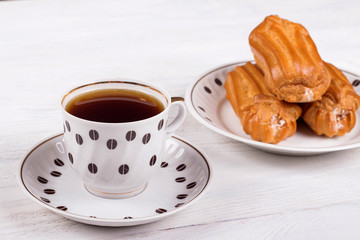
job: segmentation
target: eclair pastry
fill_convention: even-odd
[[[289,102],[310,102],[320,100],[330,84],[330,77],[325,69],[323,62],[312,39],[307,31],[302,25],[288,21],[277,16],[272,15],[265,18],[265,20],[252,31],[249,37],[249,41],[256,63],[264,73],[265,83],[270,92],[282,100]]]
[[[228,73],[224,86],[226,90],[226,97],[230,102],[237,116],[239,117],[245,133],[250,135],[253,139],[267,143],[277,143],[284,139],[293,135],[296,130],[296,120],[301,116],[301,108],[296,104],[288,103],[273,96],[264,84],[264,76],[257,66],[248,62],[242,66],[238,66],[232,71]]]
[[[302,118],[306,123],[316,134],[321,135],[323,134],[329,137],[337,136],[341,136],[352,130],[355,124],[356,120],[355,112],[358,108],[360,104],[360,97],[355,92],[352,86],[342,72],[333,65],[324,62],[325,66],[331,77],[331,82],[330,86],[324,95],[322,99],[311,103],[302,104],[303,112]]]

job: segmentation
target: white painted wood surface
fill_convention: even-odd
[[[264,153],[210,131],[189,116],[177,134],[205,151],[211,158],[215,173],[211,189],[205,197],[187,209],[165,220],[141,226],[125,228],[105,228],[85,225],[61,217],[37,205],[23,194],[17,184],[15,175],[17,166],[23,156],[35,143],[62,129],[59,103],[63,93],[74,86],[100,79],[122,77],[147,80],[161,85],[173,95],[183,95],[188,85],[198,76],[210,68],[227,63],[252,58],[247,39],[251,30],[268,14],[275,14],[303,24],[310,32],[323,58],[345,69],[360,73],[360,1],[309,1],[240,1],[236,0],[220,1],[163,1],[73,0],[69,1],[49,0],[0,1],[0,71],[1,91],[0,112],[0,239],[360,239],[360,149],[310,157],[287,157]]]

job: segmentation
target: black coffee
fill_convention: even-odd
[[[157,99],[145,93],[137,91],[120,89],[106,89],[102,90],[98,90],[85,93],[75,97],[68,102],[65,108],[67,112],[77,117],[84,119],[99,122],[114,123],[131,122],[145,119],[156,115],[164,110],[163,104]]]

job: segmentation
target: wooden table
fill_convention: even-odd
[[[164,87],[174,96],[183,96],[188,85],[208,69],[223,64],[252,58],[247,38],[250,32],[266,15],[275,14],[303,24],[310,32],[322,57],[342,68],[360,73],[360,1],[298,1],[293,3],[277,1],[163,1],[159,0],[139,1],[97,0],[45,1],[36,0],[20,1],[0,1],[0,77],[1,81],[0,122],[0,239],[347,239],[360,239],[360,149],[309,157],[280,156],[262,152],[208,130],[189,115],[177,134],[203,150],[210,156],[214,169],[213,184],[206,196],[187,209],[164,220],[141,226],[122,228],[96,227],[75,222],[54,214],[31,201],[20,189],[16,181],[16,170],[20,160],[39,141],[62,130],[60,107],[59,103],[62,95],[69,89],[78,85],[105,78],[125,77],[151,81]]]

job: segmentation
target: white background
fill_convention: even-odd
[[[203,150],[211,157],[215,173],[211,189],[205,197],[184,211],[162,221],[142,226],[127,228],[103,228],[77,223],[57,215],[37,205],[22,193],[16,182],[16,168],[23,156],[39,141],[62,130],[59,103],[62,95],[72,87],[100,79],[122,77],[151,81],[162,86],[174,96],[183,96],[188,85],[208,69],[228,63],[252,58],[248,42],[248,36],[252,29],[270,14],[277,14],[292,21],[302,23],[309,31],[323,59],[343,68],[360,74],[360,1],[241,1],[237,0],[219,1],[166,1],[72,0],[20,1],[0,1],[0,156],[0,239],[360,239],[360,162],[358,149],[312,157],[287,157],[264,153],[210,131],[189,115],[177,134]]]

